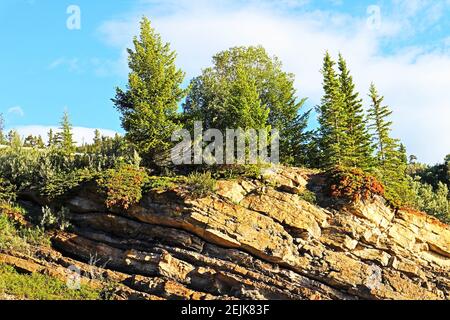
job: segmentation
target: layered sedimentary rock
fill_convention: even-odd
[[[191,199],[183,187],[145,194],[140,204],[125,211],[106,209],[98,196],[85,187],[65,203],[72,213],[73,233],[58,233],[53,240],[54,247],[64,255],[52,260],[77,259],[81,265],[95,259],[116,281],[129,290],[128,295],[135,298],[192,299],[450,299],[450,227],[424,214],[405,211],[395,212],[386,206],[381,198],[334,207],[312,204],[302,199],[302,192],[307,189],[316,191],[320,204],[326,197],[320,194],[322,178],[312,172],[293,168],[274,168],[267,171],[263,180],[219,181],[217,193],[198,199]]]

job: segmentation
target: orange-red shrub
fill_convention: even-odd
[[[383,184],[374,177],[357,168],[350,168],[336,167],[336,168],[328,172],[329,178],[329,184],[328,184],[330,196],[336,198],[342,198],[353,201],[372,199],[375,195],[383,196],[385,191]]]

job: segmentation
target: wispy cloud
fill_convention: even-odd
[[[25,113],[22,108],[23,107],[17,106],[16,106],[9,108],[7,111],[8,115],[23,117],[25,114]]]
[[[52,70],[61,67],[66,67],[69,72],[73,72],[77,73],[82,71],[83,70],[81,66],[80,61],[78,58],[67,58],[61,57],[52,61],[48,66],[48,68]]]
[[[221,50],[238,45],[263,45],[270,53],[280,57],[286,70],[295,74],[299,97],[308,96],[311,105],[319,103],[322,94],[320,70],[324,51],[328,49],[335,57],[339,51],[346,56],[361,94],[365,98],[371,81],[375,82],[394,111],[394,134],[406,143],[410,152],[419,156],[420,160],[431,163],[441,161],[450,150],[450,139],[442,139],[450,136],[450,80],[448,73],[450,69],[450,52],[445,44],[448,40],[443,39],[432,47],[419,45],[404,47],[395,47],[388,51],[382,50],[385,43],[396,43],[398,38],[412,37],[423,28],[428,28],[441,19],[435,3],[447,6],[449,1],[394,1],[393,9],[381,7],[382,17],[381,29],[375,30],[368,28],[366,10],[355,16],[326,10],[298,11],[280,10],[280,5],[273,1],[264,1],[264,6],[252,1],[245,3],[237,1],[215,2],[178,1],[176,6],[171,3],[145,6],[146,1],[142,1],[142,7],[121,19],[106,21],[99,27],[99,32],[107,43],[118,48],[122,54],[121,65],[126,65],[126,57],[123,53],[125,48],[131,46],[132,37],[138,33],[139,19],[143,14],[147,15],[165,40],[170,42],[178,54],[177,62],[190,78],[200,73],[201,69],[209,65],[212,55]]]

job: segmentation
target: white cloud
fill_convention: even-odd
[[[70,72],[72,72],[77,73],[82,72],[83,68],[82,67],[79,59],[77,58],[69,58],[61,57],[52,61],[47,67],[51,70],[56,69],[60,67],[65,67]]]
[[[13,129],[18,131],[20,135],[24,138],[30,135],[38,136],[40,135],[46,143],[48,140],[48,132],[52,129],[54,133],[59,131],[58,127],[52,126],[28,125],[30,126],[20,126]],[[89,143],[93,142],[95,128],[77,127],[73,127],[73,137],[78,146],[84,143]],[[98,129],[103,136],[112,137],[117,133],[112,130],[104,129]]]
[[[405,142],[409,152],[417,155],[421,161],[432,163],[441,161],[450,151],[450,96],[450,78],[447,73],[450,68],[450,53],[439,48],[434,50],[427,48],[413,47],[386,54],[379,49],[382,41],[396,42],[396,37],[411,36],[415,31],[413,21],[421,10],[429,12],[428,19],[417,28],[425,27],[438,20],[437,10],[427,5],[429,1],[398,1],[396,13],[387,14],[382,7],[382,24],[380,30],[372,31],[366,26],[365,11],[359,17],[317,10],[310,12],[292,13],[282,10],[270,1],[265,1],[263,6],[251,2],[245,5],[235,2],[227,5],[220,1],[213,4],[208,1],[193,2],[179,1],[177,5],[157,6],[147,10],[143,9],[119,20],[106,21],[99,27],[99,33],[107,43],[120,49],[122,53],[121,66],[125,76],[126,57],[123,53],[125,48],[131,46],[132,37],[138,33],[139,20],[142,15],[147,15],[164,40],[169,41],[178,54],[177,64],[187,72],[188,79],[200,73],[201,69],[209,65],[213,54],[235,45],[263,45],[269,52],[281,58],[286,70],[296,75],[296,85],[300,97],[308,96],[311,105],[319,103],[322,92],[320,70],[324,51],[328,49],[334,55],[341,51],[347,59],[362,96],[366,97],[370,82],[374,81],[394,112],[394,135]],[[402,10],[405,18],[399,19]]]
[[[12,115],[22,117],[26,114],[20,106],[15,106],[10,108],[7,111],[8,115]]]

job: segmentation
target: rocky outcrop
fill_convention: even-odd
[[[405,211],[394,212],[385,205],[383,199],[377,197],[371,201],[348,204],[338,208],[322,207],[302,200],[302,192],[307,189],[319,191],[322,178],[313,172],[292,168],[273,168],[264,173],[264,180],[219,181],[216,194],[199,199],[190,199],[183,188],[152,192],[145,195],[140,203],[126,211],[107,211],[100,199],[86,188],[66,201],[72,213],[73,233],[59,233],[53,240],[54,247],[63,254],[57,259],[76,259],[87,263],[94,255],[104,269],[114,270],[115,280],[133,292],[132,297],[174,299],[450,299],[450,227],[424,214]]]

